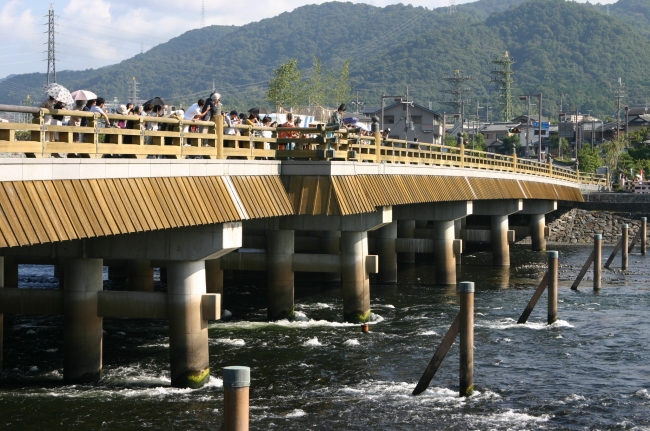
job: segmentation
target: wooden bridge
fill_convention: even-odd
[[[0,110],[32,114],[33,124],[0,122],[0,152],[22,157],[0,158],[0,287],[15,287],[0,290],[0,313],[13,314],[64,315],[64,378],[68,381],[92,381],[101,377],[102,317],[169,319],[170,328],[171,372],[173,386],[201,386],[209,377],[207,321],[220,318],[224,270],[266,271],[268,284],[268,313],[270,320],[293,317],[294,272],[318,272],[342,283],[345,321],[363,322],[370,316],[370,274],[376,274],[377,283],[396,283],[398,261],[413,261],[415,253],[431,253],[437,284],[456,284],[456,267],[467,239],[490,238],[495,265],[509,266],[509,244],[513,239],[507,216],[517,213],[529,215],[533,251],[545,249],[545,214],[557,209],[557,201],[582,201],[582,192],[607,187],[606,178],[581,174],[542,163],[456,147],[383,139],[377,134],[359,137],[354,129],[329,130],[325,127],[278,129],[272,132],[293,131],[301,135],[290,139],[264,138],[257,133],[270,129],[238,126],[245,136],[224,135],[221,122],[191,122],[204,128],[204,133],[184,133],[185,122],[176,119],[109,115],[111,119],[132,121],[131,129],[99,128],[95,114],[0,106]],[[62,290],[18,289],[18,265],[22,263],[59,265]],[[102,266],[116,267],[127,261],[128,292],[103,291]],[[46,125],[46,114],[88,116],[88,128]],[[481,231],[467,229],[464,222],[469,215],[489,216],[492,228]],[[167,293],[153,291],[153,267],[167,269]],[[168,131],[146,130],[144,122],[166,124]],[[280,149],[290,141],[305,147],[298,150]],[[238,253],[242,247],[262,249],[265,253]],[[0,314],[0,366],[2,361],[2,318]]]

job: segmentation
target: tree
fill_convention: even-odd
[[[567,139],[565,138],[559,138],[559,135],[555,135],[550,138],[552,143],[553,143],[553,148],[558,150],[558,158],[562,159],[562,155],[566,153],[569,147],[569,143]]]
[[[518,134],[516,134],[505,137],[504,136],[502,148],[504,149],[506,154],[509,155],[513,153],[513,150],[518,149],[520,146],[520,138]]]
[[[348,59],[344,63],[338,75],[333,81],[333,87],[331,93],[331,101],[336,105],[347,102],[350,98],[350,94],[352,89],[350,84],[349,77],[349,67],[352,60]]]
[[[294,58],[282,64],[273,71],[274,77],[268,84],[267,99],[277,106],[282,106],[286,108],[290,108],[299,105],[304,98],[304,85],[302,81],[302,73],[298,67],[298,59]]]
[[[583,148],[578,152],[579,169],[581,172],[590,173],[596,173],[596,169],[602,167],[604,164],[602,157],[601,157],[599,149]]]
[[[473,149],[476,150],[481,151],[485,151],[486,147],[485,138],[483,134],[481,133],[476,133],[473,137],[473,139],[469,145],[473,145]]]

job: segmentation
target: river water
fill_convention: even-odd
[[[526,325],[515,325],[545,270],[546,254],[530,252],[527,245],[512,246],[512,266],[507,270],[491,267],[489,252],[479,252],[463,257],[459,280],[475,281],[475,394],[467,399],[458,397],[458,342],[454,345],[427,392],[414,398],[410,393],[459,309],[456,290],[433,286],[433,268],[424,262],[400,268],[398,286],[372,286],[373,323],[369,334],[362,334],[357,326],[342,323],[341,288],[321,289],[315,276],[296,278],[296,308],[302,321],[265,323],[263,280],[259,277],[236,278],[227,289],[226,306],[233,314],[232,320],[209,325],[212,376],[208,385],[197,391],[169,387],[167,327],[162,321],[104,319],[104,378],[99,384],[67,386],[62,383],[62,318],[5,316],[5,370],[0,379],[0,430],[128,430],[135,429],[218,430],[222,420],[223,394],[220,367],[231,365],[251,366],[251,430],[435,430],[650,430],[650,322],[650,270],[648,257],[630,255],[630,271],[603,271],[603,291],[593,294],[589,273],[577,293],[568,289],[591,248],[559,245],[560,258],[559,322],[547,327],[545,293]],[[56,288],[51,267],[21,266],[20,287]],[[120,284],[106,281],[106,289],[124,289]]]

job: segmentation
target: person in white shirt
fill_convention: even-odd
[[[192,105],[186,110],[183,118],[187,121],[195,121],[201,119],[202,115],[202,109],[205,104],[205,99],[199,99],[198,102]],[[183,129],[184,133],[189,133],[189,125],[185,125]],[[184,145],[188,147],[187,139],[184,139]]]
[[[105,127],[111,127],[111,124],[109,119],[103,108],[106,100],[100,97],[96,99],[96,104],[90,108],[90,112],[98,113],[104,118],[106,125]]]

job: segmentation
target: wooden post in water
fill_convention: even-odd
[[[647,217],[642,217],[641,220],[640,230],[641,234],[641,254],[644,255],[646,254],[646,249],[647,227]]]
[[[249,406],[250,367],[234,366],[223,368],[224,406],[224,424],[222,427],[224,431],[249,431],[249,419],[250,415]]]
[[[473,282],[461,282],[459,287],[460,299],[460,318],[459,323],[460,345],[460,366],[459,373],[460,389],[459,387],[460,396],[469,396],[473,393],[474,385],[473,376],[474,354],[474,295],[475,287]]]
[[[548,254],[548,323],[549,325],[555,322],[558,318],[558,261],[559,253],[556,251],[549,251]]]
[[[629,242],[629,224],[622,224],[622,253],[621,270],[628,270]]]
[[[594,234],[594,248],[593,255],[594,253],[593,268],[593,285],[594,291],[599,291],[601,288],[602,261],[602,234]]]

